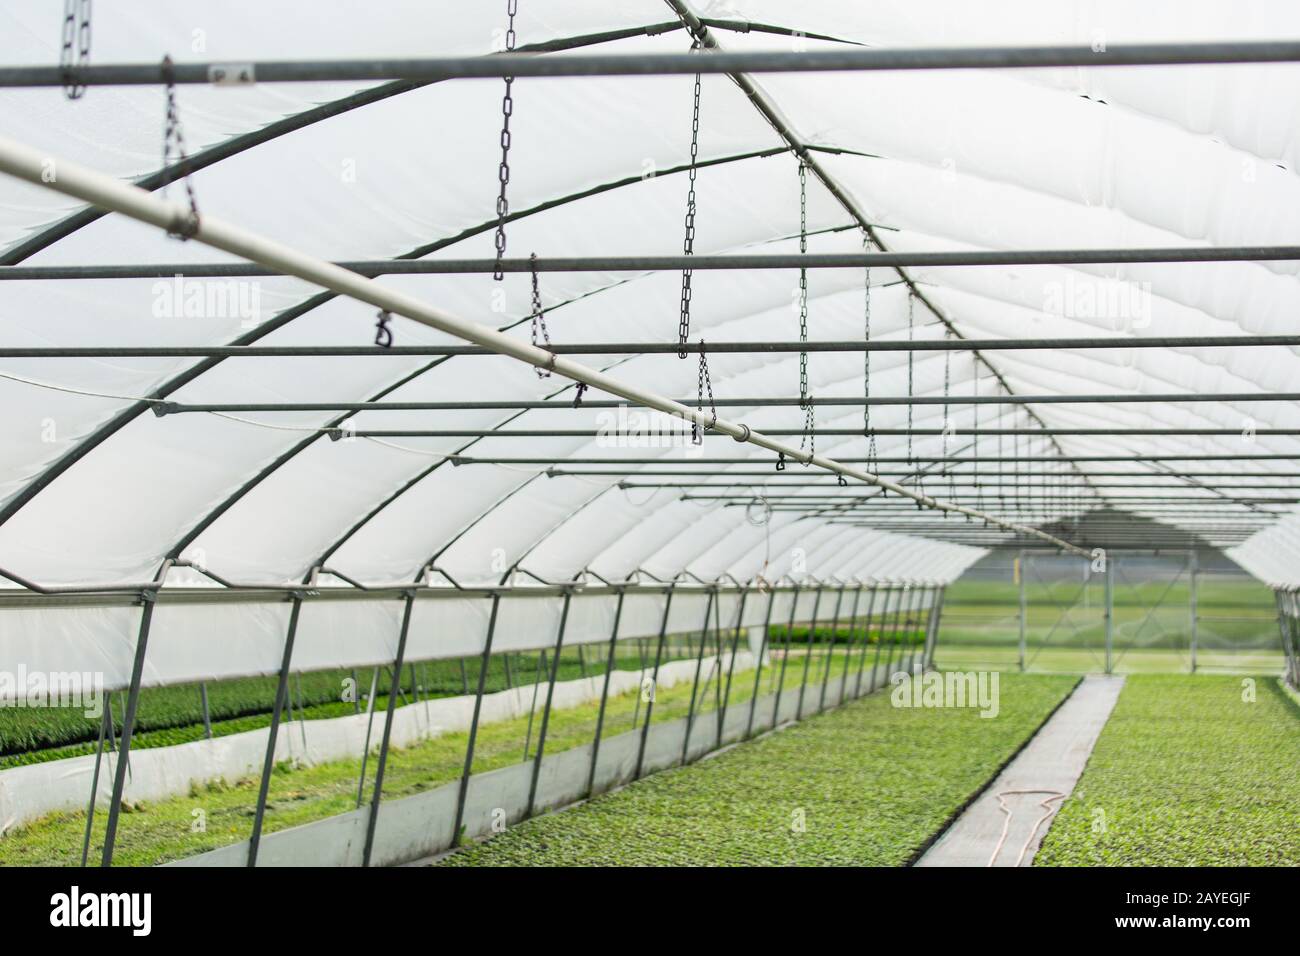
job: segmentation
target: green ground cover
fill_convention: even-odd
[[[1016,670],[1019,664],[1015,644],[996,646],[960,645],[940,645],[936,646],[935,663],[938,668],[949,670]],[[1277,674],[1283,669],[1282,652],[1255,650],[1200,650],[1197,656],[1197,673]],[[1077,674],[1103,671],[1105,662],[1104,649],[1061,647],[1047,647],[1031,653],[1027,668],[1030,672]],[[1186,673],[1190,668],[1190,655],[1185,651],[1156,648],[1131,648],[1117,651],[1114,658],[1114,673]]]
[[[886,694],[876,694],[690,766],[663,772],[573,808],[529,820],[486,842],[472,845],[443,859],[445,865],[898,865],[906,863],[1039,727],[1077,681],[1068,677],[1008,674],[1001,678],[1001,711],[995,719],[980,719],[974,709],[895,709]]]
[[[1243,700],[1243,678],[1201,675],[1131,675],[1071,797],[1065,801],[1036,858],[1035,865],[1172,866],[1300,866],[1300,707],[1269,677],[1254,678],[1255,701]]]
[[[923,644],[925,639],[924,628],[894,627],[884,624],[869,629],[844,625],[834,628],[829,625],[818,625],[813,630],[812,643],[862,643],[864,636],[867,643],[873,645],[880,643],[883,638],[885,643]],[[795,646],[810,641],[809,626],[805,624],[796,624],[793,628],[783,624],[773,624],[768,627],[769,644],[775,647],[783,646],[788,639]]]

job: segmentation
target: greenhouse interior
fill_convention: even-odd
[[[0,867],[789,867],[1296,867],[1300,859],[1300,404],[1300,7],[1277,0],[894,2],[714,0],[99,3],[16,0],[0,17]]]

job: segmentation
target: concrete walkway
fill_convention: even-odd
[[[1024,849],[1022,865],[1028,865],[1036,853],[1059,806],[1072,791],[1113,708],[1124,683],[1124,677],[1089,675],[999,776],[918,861],[916,866],[1015,866]]]

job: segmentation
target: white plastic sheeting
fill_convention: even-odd
[[[1300,587],[1300,516],[1293,515],[1281,520],[1275,525],[1253,536],[1241,546],[1228,550],[1226,554],[1253,575],[1273,587],[1292,590]]]
[[[291,614],[289,602],[171,603],[162,599],[153,612],[141,684],[146,687],[278,673]],[[0,613],[0,660],[23,664],[27,672],[99,674],[107,691],[128,687],[142,610],[136,607],[9,608]],[[794,593],[789,587],[766,593],[751,589],[744,593],[721,590],[714,608],[705,589],[682,587],[674,591],[664,620],[665,590],[626,594],[618,621],[618,639],[657,637],[662,626],[667,634],[698,634],[704,629],[746,627],[752,652],[760,652],[764,623],[834,621],[838,586],[827,585],[814,613],[813,600],[819,589],[805,588],[799,595],[798,615],[789,613]],[[391,665],[396,655],[403,613],[403,598],[344,595],[337,599],[305,600],[300,611],[291,666],[296,671]],[[412,608],[405,655],[407,661],[458,658],[483,653],[494,599],[421,591]],[[492,653],[547,649],[555,646],[565,599],[558,595],[529,594],[524,588],[499,599]],[[572,596],[564,630],[563,647],[609,642],[619,601],[614,593],[602,591]],[[936,598],[936,588],[912,588],[908,602],[917,610],[928,609]],[[848,622],[854,586],[846,586],[839,618]],[[6,697],[23,692],[23,687],[6,684],[0,694]]]
[[[302,582],[322,564],[365,584],[415,581],[430,563],[462,584],[497,584],[515,567],[555,582],[591,572],[613,581],[629,575],[950,581],[981,553],[975,549],[780,513],[759,527],[742,508],[682,499],[678,490],[618,489],[616,476],[546,477],[544,465],[448,465],[442,456],[683,458],[700,452],[561,437],[328,441],[329,412],[151,415],[139,397],[187,402],[566,399],[572,391],[506,358],[227,359],[180,384],[194,359],[1,360],[0,568],[47,586],[149,581],[169,556],[190,560],[231,581],[280,585]],[[1300,67],[1272,65],[762,76],[756,81],[805,143],[842,151],[817,158],[896,250],[1287,243],[1300,231],[1300,185],[1294,177]],[[410,90],[269,139],[194,174],[200,209],[329,259],[492,255],[501,83],[458,80]],[[511,158],[510,255],[672,254],[680,249],[688,157],[691,77],[517,80]],[[1202,265],[916,269],[909,272],[957,331],[972,336],[1288,332],[1300,298],[1293,262]],[[413,56],[491,53],[504,25],[503,8],[447,3],[340,4],[325,19],[312,3],[146,3],[95,11],[94,62]],[[371,310],[286,278],[237,282],[236,306],[174,309],[175,284],[150,280],[8,281],[0,285],[0,342],[15,346],[214,344],[369,344]],[[994,17],[953,0],[897,4],[695,2],[701,16],[766,23],[869,45],[1108,43],[1300,36],[1300,11],[1285,3],[1007,3]],[[780,138],[729,79],[703,79],[697,252],[794,250],[799,204],[795,161]],[[1279,391],[1296,379],[1300,365],[1292,349],[992,352],[990,360],[1015,392]],[[7,135],[128,179],[158,168],[161,89],[97,87],[72,104],[57,90],[0,90]],[[159,607],[145,681],[275,669],[286,607]],[[664,342],[676,332],[678,275],[544,274],[548,326],[555,341]],[[715,341],[795,338],[791,273],[695,274],[692,335]],[[195,152],[365,88],[327,83],[178,90],[188,142]],[[135,638],[127,611],[34,609],[0,617],[0,650],[54,656],[89,646],[118,677]],[[321,666],[392,659],[400,601],[306,604],[294,666]],[[1300,413],[1287,404],[1042,406],[1035,411],[1046,426],[1297,427]],[[209,261],[215,254],[109,215],[20,260],[29,265]],[[473,320],[527,335],[528,278],[397,276],[380,280]],[[675,21],[666,3],[525,0],[517,26],[521,45]],[[360,412],[356,428],[599,428],[601,411]],[[810,272],[810,338],[855,338],[863,334],[863,275],[852,271]],[[797,355],[725,354],[709,360],[717,396],[795,394]],[[0,11],[0,62],[56,62],[60,10],[33,0]],[[62,196],[7,180],[0,182],[0,257],[76,210]],[[1237,437],[1095,435],[1034,444],[1073,455],[1233,453]],[[607,357],[619,378],[680,398],[695,394],[696,363],[660,355]],[[965,353],[921,353],[912,370],[917,394],[965,393],[994,386]],[[847,211],[813,178],[808,196],[809,251],[857,251],[862,239]],[[455,653],[473,653],[483,632],[485,601],[436,605],[449,618],[412,629],[412,641],[457,642]],[[817,397],[861,395],[863,362],[857,353],[812,353],[808,378]],[[872,337],[907,337],[908,301],[892,270],[872,272]],[[833,46],[835,42],[715,29],[725,50]],[[903,352],[872,357],[872,394],[905,394],[909,373]],[[609,52],[684,50],[690,39],[681,30],[600,43]],[[502,630],[503,640],[545,642],[555,625],[553,605]],[[800,427],[800,409],[760,407],[735,415],[756,429]],[[817,449],[837,458],[866,455],[865,438],[820,436]],[[818,409],[819,428],[861,428],[861,408]],[[432,330],[396,319],[399,344],[445,342]],[[937,317],[918,304],[916,337],[942,337]],[[1278,552],[1249,543],[1235,554],[1253,569]],[[903,407],[873,409],[876,428],[905,425]],[[746,456],[749,447],[709,438],[704,454]],[[1251,435],[1253,452],[1286,451],[1291,439]],[[212,583],[183,568],[167,575],[168,586]],[[941,406],[919,406],[917,427],[942,424]],[[941,437],[915,438],[918,457],[949,447]],[[880,455],[905,455],[906,439],[881,436]],[[734,492],[761,491],[775,479],[738,477]],[[1089,305],[1113,292],[1134,314]],[[1289,463],[1226,463],[1265,475]],[[1154,474],[1148,465],[1121,464],[1136,483]],[[1123,494],[1094,481],[1098,493],[1123,508]],[[957,428],[973,424],[969,405],[951,416]]]

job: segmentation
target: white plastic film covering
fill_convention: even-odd
[[[787,495],[854,496],[861,488],[778,489],[813,470],[771,471],[770,455],[720,438],[647,442],[608,431],[635,412],[570,407],[571,385],[501,357],[0,359],[0,571],[48,586],[145,584],[177,556],[236,584],[305,585],[321,567],[329,583],[502,585],[601,579],[948,583],[983,553],[885,520],[875,529],[825,512],[767,511]],[[895,250],[1287,244],[1300,232],[1300,65],[763,75],[754,80],[830,177]],[[329,83],[179,88],[177,98],[191,153],[243,144],[192,176],[202,210],[333,260],[492,255],[502,83],[450,80],[379,97],[376,84]],[[889,270],[815,270],[809,273],[809,338],[857,339],[869,318],[872,339],[1291,332],[1300,297],[1295,262],[909,269],[924,304]],[[551,256],[680,253],[692,85],[691,76],[523,80],[513,83],[509,254]],[[1300,35],[1300,8],[1278,2],[1008,2],[995,17],[956,0],[880,6],[837,1],[695,0],[700,16],[799,31],[804,37],[712,27],[722,49],[1065,44],[1268,39]],[[0,282],[0,342],[7,346],[162,345],[369,345],[374,310],[284,277],[241,280],[38,280]],[[95,10],[94,63],[489,55],[500,42],[502,8],[441,2],[337,3],[325,18],[308,2],[142,2]],[[983,365],[964,352],[872,353],[872,395],[992,395],[1002,386],[1025,394],[1278,391],[1300,378],[1295,349],[1128,349],[989,352]],[[782,139],[729,78],[707,75],[702,82],[696,253],[787,252],[798,249],[798,165]],[[1097,434],[1025,439],[1022,450],[1067,456],[1220,455],[1286,453],[1293,439],[1258,432],[1300,426],[1293,403],[1038,404],[1033,414],[979,405],[979,422],[1070,428],[1222,428],[1220,436]],[[130,181],[159,169],[162,89],[103,86],[70,103],[58,89],[0,89],[5,134]],[[112,215],[63,229],[80,207],[58,193],[0,180],[0,265],[208,262],[221,256]],[[277,668],[289,603],[159,605],[144,680],[153,683]],[[680,275],[556,273],[539,277],[554,341],[664,342],[676,334]],[[691,42],[667,3],[524,0],[516,26],[520,42],[610,52],[683,51]],[[4,653],[127,674],[140,609],[47,608],[0,613]],[[717,272],[693,276],[692,336],[716,342],[795,339],[791,272]],[[401,598],[304,603],[293,664],[303,669],[391,660],[401,622]],[[379,279],[455,314],[527,338],[530,303],[527,275],[408,275]],[[182,403],[556,400],[559,409],[150,414],[160,399]],[[490,600],[416,601],[408,654],[457,656],[482,649]],[[798,354],[728,353],[709,357],[716,396],[782,397],[797,392]],[[0,63],[57,63],[62,11],[44,1],[20,0],[0,9]],[[503,598],[495,641],[502,650],[549,646],[557,633],[562,597]],[[695,360],[636,354],[589,358],[628,382],[689,401],[698,386]],[[851,213],[813,176],[808,179],[809,252],[858,252],[863,238]],[[1300,583],[1295,517],[1233,550],[1232,556],[1271,583]],[[1011,453],[1012,439],[878,435],[876,453],[894,459]],[[1105,506],[1179,523],[1094,477],[1081,498],[1056,501],[1050,514],[1008,499],[1009,518],[1035,523]],[[818,452],[860,460],[870,453],[861,406],[818,406],[816,416]],[[816,397],[861,397],[867,382],[861,353],[810,354],[809,385]],[[875,406],[873,428],[974,426],[972,405]],[[577,597],[570,608],[566,642],[608,640],[614,600]],[[791,405],[726,409],[756,430],[800,428],[803,411]],[[330,440],[325,430],[344,422],[357,429],[480,430],[481,435]],[[657,634],[663,608],[646,595],[626,599],[620,634]],[[1197,469],[1245,472],[1243,490],[1291,467],[1290,461],[1205,459]],[[1147,463],[1071,465],[1074,478],[1109,467],[1137,486],[1169,482]],[[700,628],[707,598],[687,592],[673,598],[670,632]],[[548,461],[638,458],[610,474],[548,474]],[[671,480],[645,473],[681,465],[714,489],[637,487]],[[396,318],[398,344],[445,344],[447,336]],[[939,497],[972,491],[969,479],[926,475],[923,490]],[[166,586],[216,586],[193,570],[174,569]],[[500,429],[596,433],[508,438]],[[1016,477],[1045,487],[1049,470]],[[767,609],[750,595],[745,621]],[[737,465],[691,465],[721,456]]]

